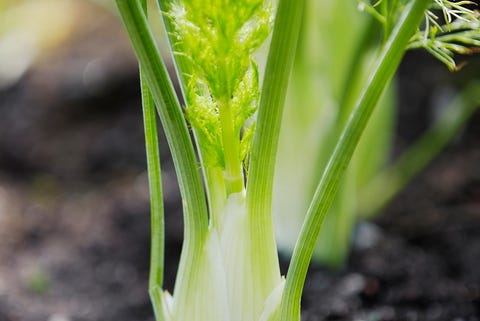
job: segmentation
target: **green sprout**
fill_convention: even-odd
[[[385,24],[385,42],[371,58],[365,81],[353,92],[345,93],[337,122],[339,126],[332,136],[331,153],[325,156],[325,169],[315,183],[315,189],[296,243],[287,275],[281,277],[274,233],[272,204],[275,166],[283,112],[289,78],[293,67],[306,1],[280,0],[276,3],[260,0],[158,0],[185,104],[181,107],[147,20],[146,0],[115,0],[140,64],[147,156],[152,212],[152,240],[149,290],[157,321],[299,321],[301,295],[307,271],[323,223],[341,186],[350,180],[344,178],[350,161],[373,112],[432,2],[427,0],[395,1],[382,1],[378,6],[382,15],[388,13]],[[164,245],[163,205],[156,117],[157,112],[171,151],[183,201],[184,227],[184,241],[173,294],[163,291]],[[267,60],[265,68],[254,60],[254,54],[270,36],[272,32]],[[395,11],[385,4],[398,4]]]

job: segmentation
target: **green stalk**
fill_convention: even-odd
[[[149,283],[149,292],[156,320],[161,321],[165,320],[162,307],[162,290],[164,270],[164,233],[165,229],[164,224],[164,210],[159,148],[158,139],[158,133],[154,101],[151,93],[146,83],[143,73],[140,67],[140,85],[141,89],[145,139],[146,143],[147,169],[148,176],[151,207],[151,241],[150,260]],[[145,15],[147,15],[147,7],[146,0],[141,1]]]
[[[334,200],[340,182],[368,120],[376,105],[378,100],[386,85],[392,78],[404,54],[410,38],[414,34],[423,18],[425,11],[431,2],[430,0],[412,0],[407,5],[397,25],[392,32],[385,46],[382,51],[377,64],[364,90],[355,107],[325,170],[323,177],[320,181],[312,201],[295,248],[287,276],[285,287],[280,308],[280,321],[300,320],[300,305],[301,295],[308,267],[323,220]]]
[[[249,169],[249,176],[247,188],[247,199],[256,200],[262,207],[252,212],[269,216],[271,211],[271,195],[278,139],[289,77],[293,66],[303,10],[305,0],[292,1],[288,0],[280,0],[277,11],[262,89],[255,134],[253,139]]]
[[[158,146],[157,123],[155,109],[155,104],[153,100],[152,94],[145,81],[146,80],[140,67],[140,87],[142,94],[142,101],[143,121],[145,133],[145,146],[147,157],[147,168],[150,197],[151,225],[150,267],[150,273],[148,283],[148,290],[155,315],[156,320],[163,321],[165,320],[162,307],[162,296],[163,274],[165,262],[164,258],[165,240],[165,228],[163,202],[162,181],[162,177],[160,167],[160,151]],[[146,0],[141,1],[145,15],[147,15],[147,5]]]
[[[233,119],[230,106],[228,104],[229,98],[219,101],[219,110],[222,132],[223,144],[225,159],[225,182],[227,195],[240,192],[244,189],[241,162],[239,158],[239,137],[235,135]]]
[[[210,167],[206,166],[202,163],[209,204],[210,222],[213,227],[217,228],[222,220],[224,215],[223,211],[226,205],[227,197],[227,191],[225,179],[223,171],[217,167]]]
[[[377,175],[360,196],[359,210],[363,217],[371,217],[380,210],[384,206],[408,184],[419,172],[429,164],[432,160],[448,143],[470,117],[480,106],[480,84],[478,81],[470,84],[462,91],[442,113],[436,122],[423,134],[421,138],[417,141],[392,165]]]
[[[184,220],[184,240],[177,278],[175,293],[178,285],[186,286],[187,289],[178,289],[180,293],[189,293],[188,287],[192,285],[190,281],[195,279],[195,272],[191,267],[202,261],[202,250],[208,230],[208,215],[203,185],[198,168],[198,164],[185,120],[172,84],[160,55],[139,0],[116,0],[117,6],[132,43],[135,52],[143,71],[147,85],[150,89],[158,111],[172,155],[183,200]]]
[[[253,139],[250,157],[249,174],[247,182],[246,200],[248,213],[251,217],[251,224],[253,251],[263,255],[256,255],[259,266],[278,266],[278,259],[273,229],[272,212],[272,196],[274,169],[281,121],[289,77],[292,69],[304,6],[304,0],[280,0],[278,5],[272,37],[262,89],[255,132]],[[263,283],[272,281],[272,275],[257,275],[257,280]],[[265,268],[262,273],[271,273],[270,269]],[[273,288],[274,284],[260,288]]]
[[[155,108],[153,98],[143,76],[143,72],[141,72],[141,86],[144,124],[146,144],[147,164],[147,169],[149,181],[149,185],[151,206],[151,248],[150,261],[149,284],[149,291],[156,318],[161,321],[165,320],[162,308],[162,290],[164,267],[164,217],[163,196],[161,182],[160,160],[158,142],[157,129]]]

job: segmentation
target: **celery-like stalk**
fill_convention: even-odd
[[[345,185],[340,199],[349,197],[351,189],[355,189],[356,173],[342,178],[378,101],[399,63],[430,2],[426,0],[413,0],[407,4],[398,19],[385,19],[384,24],[388,40],[376,59],[361,93],[339,94],[338,114],[332,117],[338,128],[328,136],[334,140],[339,136],[339,142],[328,147],[334,149],[314,195],[298,240],[286,280],[280,274],[272,221],[272,193],[276,154],[287,85],[292,67],[304,9],[304,1],[279,0],[263,82],[260,87],[260,70],[252,55],[267,38],[270,32],[274,8],[269,0],[158,0],[160,6],[186,104],[181,108],[147,22],[144,0],[115,0],[140,64],[152,205],[152,261],[150,290],[157,319],[165,321],[299,321],[301,293],[305,276],[323,220],[334,201],[342,180]],[[163,275],[163,227],[159,160],[153,102],[157,108],[173,157],[184,205],[185,237],[173,294],[160,291]],[[340,77],[335,89],[345,87],[345,80]],[[187,121],[192,129],[194,138],[190,136]],[[356,102],[350,114],[350,101]],[[345,206],[345,212],[350,212],[350,206]],[[347,118],[345,128],[339,132]]]

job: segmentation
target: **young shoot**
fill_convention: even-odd
[[[292,69],[306,1],[279,0],[276,6],[269,0],[157,0],[172,50],[185,105],[181,107],[148,24],[145,0],[115,0],[140,65],[149,176],[152,202],[152,246],[150,282],[150,292],[157,320],[172,321],[300,321],[300,300],[306,273],[325,215],[329,211],[357,144],[382,93],[398,66],[412,36],[418,29],[431,0],[410,0],[395,13],[395,20],[386,19],[389,25],[385,43],[373,60],[373,68],[368,70],[368,78],[360,89],[361,95],[344,98],[353,100],[351,108],[342,110],[338,123],[343,125],[335,133],[334,148],[321,179],[316,182],[316,189],[298,239],[286,278],[281,277],[273,229],[272,210],[273,177],[283,109],[288,81]],[[163,210],[155,108],[160,118],[172,155],[182,196],[185,232],[182,251],[173,295],[163,291]],[[269,36],[273,28],[265,72],[260,71],[253,55]],[[259,74],[264,74],[262,84]],[[378,7],[390,2],[385,0]]]

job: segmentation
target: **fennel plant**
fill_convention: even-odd
[[[333,202],[353,153],[377,103],[432,2],[428,0],[382,1],[398,5],[384,44],[375,58],[367,80],[351,109],[331,155],[308,208],[304,224],[298,238],[287,275],[284,279],[280,273],[272,219],[272,195],[275,164],[283,107],[301,25],[305,1],[279,0],[278,4],[266,0],[157,0],[162,14],[185,104],[181,107],[148,24],[145,0],[115,0],[140,64],[150,190],[152,203],[152,235],[150,293],[157,320],[194,321],[238,321],[299,320],[301,294],[308,267],[322,223]],[[160,167],[157,137],[156,111],[159,116],[172,154],[182,196],[185,229],[183,246],[173,295],[162,291],[164,259],[164,233]],[[270,47],[264,72],[255,61],[254,53],[268,37],[272,28]]]

